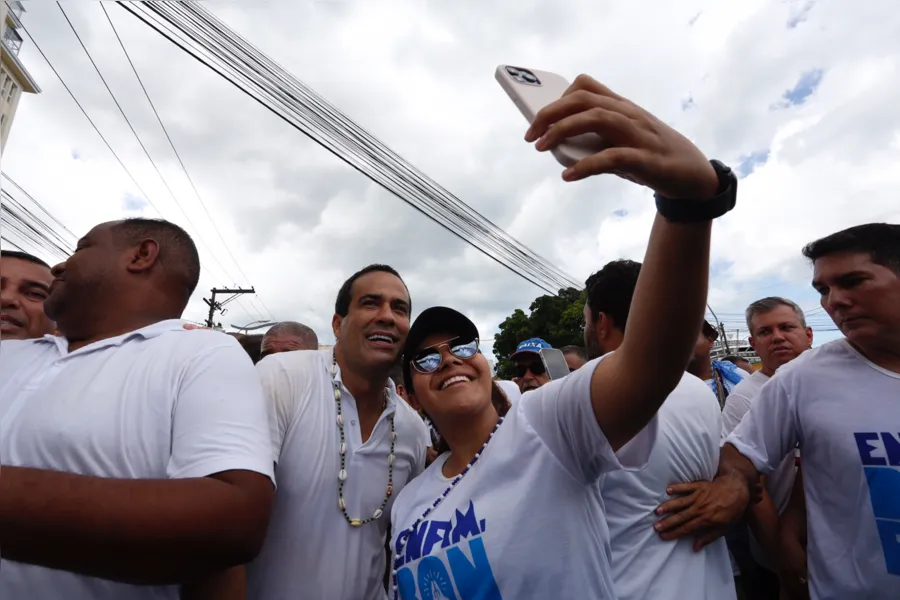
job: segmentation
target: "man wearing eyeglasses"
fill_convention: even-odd
[[[536,389],[549,382],[550,378],[543,363],[540,353],[542,349],[551,349],[551,345],[541,338],[532,338],[519,343],[516,350],[510,357],[516,367],[516,376],[514,380],[517,384],[521,393]]]

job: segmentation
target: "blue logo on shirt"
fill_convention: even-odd
[[[456,509],[450,521],[424,520],[412,533],[408,530],[400,534],[395,542],[393,567],[397,572],[397,581],[400,597],[405,600],[502,600],[481,536],[486,530],[486,520],[477,518],[474,503],[470,501],[464,513]],[[431,552],[447,550],[436,557]]]
[[[900,471],[895,467],[900,467],[900,433],[896,434],[884,432],[858,432],[854,434],[867,481],[874,515],[882,546],[888,573],[900,576]]]

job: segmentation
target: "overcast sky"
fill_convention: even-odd
[[[615,257],[642,258],[654,209],[651,191],[611,177],[568,184],[559,179],[562,167],[521,140],[527,125],[492,78],[495,67],[503,62],[558,72],[570,79],[585,71],[692,137],[706,154],[731,164],[741,175],[738,208],[715,224],[710,304],[731,329],[739,327],[744,306],[763,295],[785,295],[810,310],[819,302],[809,285],[810,268],[799,253],[804,243],[855,223],[900,220],[900,110],[900,15],[894,1],[610,1],[376,2],[323,0],[316,2],[206,2],[206,6],[247,39],[440,184],[579,281]],[[23,22],[150,197],[147,203],[27,38],[20,55],[44,92],[22,98],[1,167],[79,237],[99,222],[130,216],[163,216],[186,227],[198,241],[205,271],[185,318],[202,321],[207,310],[201,299],[212,286],[254,285],[260,296],[233,303],[221,323],[240,325],[263,317],[306,322],[329,344],[334,297],[343,279],[372,261],[393,264],[408,282],[416,314],[428,305],[447,304],[469,313],[487,339],[514,308],[526,308],[541,291],[488,259],[346,165],[111,2],[106,5],[228,249],[189,186],[97,2],[63,4],[179,202],[168,194],[54,3],[28,2]],[[836,335],[820,331],[819,343]],[[820,311],[813,323],[827,323]]]

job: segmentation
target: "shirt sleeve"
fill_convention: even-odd
[[[564,378],[550,382],[535,390],[522,395],[519,409],[524,411],[527,421],[562,466],[577,479],[587,484],[595,482],[604,473],[620,469],[637,470],[644,467],[655,444],[658,427],[656,416],[643,430],[616,453],[612,448],[596,420],[591,399],[591,380],[596,367],[602,359],[596,359]],[[512,410],[517,410],[514,403]]]
[[[203,477],[229,470],[247,470],[264,474],[274,482],[270,448],[271,444],[266,403],[261,384],[252,363],[241,347],[235,342],[204,349],[194,354],[184,369],[173,412],[172,449],[167,471],[169,478]]]
[[[280,460],[280,456],[287,430],[291,424],[297,397],[292,388],[290,376],[279,355],[275,354],[265,358],[257,363],[256,368],[266,398],[269,427],[271,439],[271,458],[273,463],[277,464]]]
[[[727,437],[726,442],[731,444],[743,455],[751,461],[760,473],[769,474],[779,466],[786,455],[794,450],[799,438],[796,400],[785,385],[784,379],[776,375],[765,384],[754,400],[752,406],[731,434]]]
[[[741,393],[732,392],[726,399],[722,412],[722,440],[724,441],[728,436],[737,426],[749,410],[751,405],[749,397]]]
[[[421,425],[417,425],[417,429],[419,433],[419,442],[417,445],[417,454],[411,478],[416,477],[425,471],[426,465],[427,448],[431,446],[431,440],[428,428],[423,421]]]

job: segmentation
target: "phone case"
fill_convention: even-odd
[[[566,79],[554,73],[522,67],[513,68],[529,72],[538,79],[538,84],[523,83],[513,78],[506,70],[512,65],[501,65],[496,68],[495,76],[498,82],[529,123],[533,122],[536,115],[542,108],[560,98],[570,84]],[[557,161],[564,166],[569,167],[582,159],[605,149],[601,139],[597,134],[589,133],[567,139],[551,151]]]
[[[558,349],[552,348],[545,348],[540,350],[540,356],[545,369],[551,380],[561,379],[569,374],[569,367],[565,360],[564,354]]]

